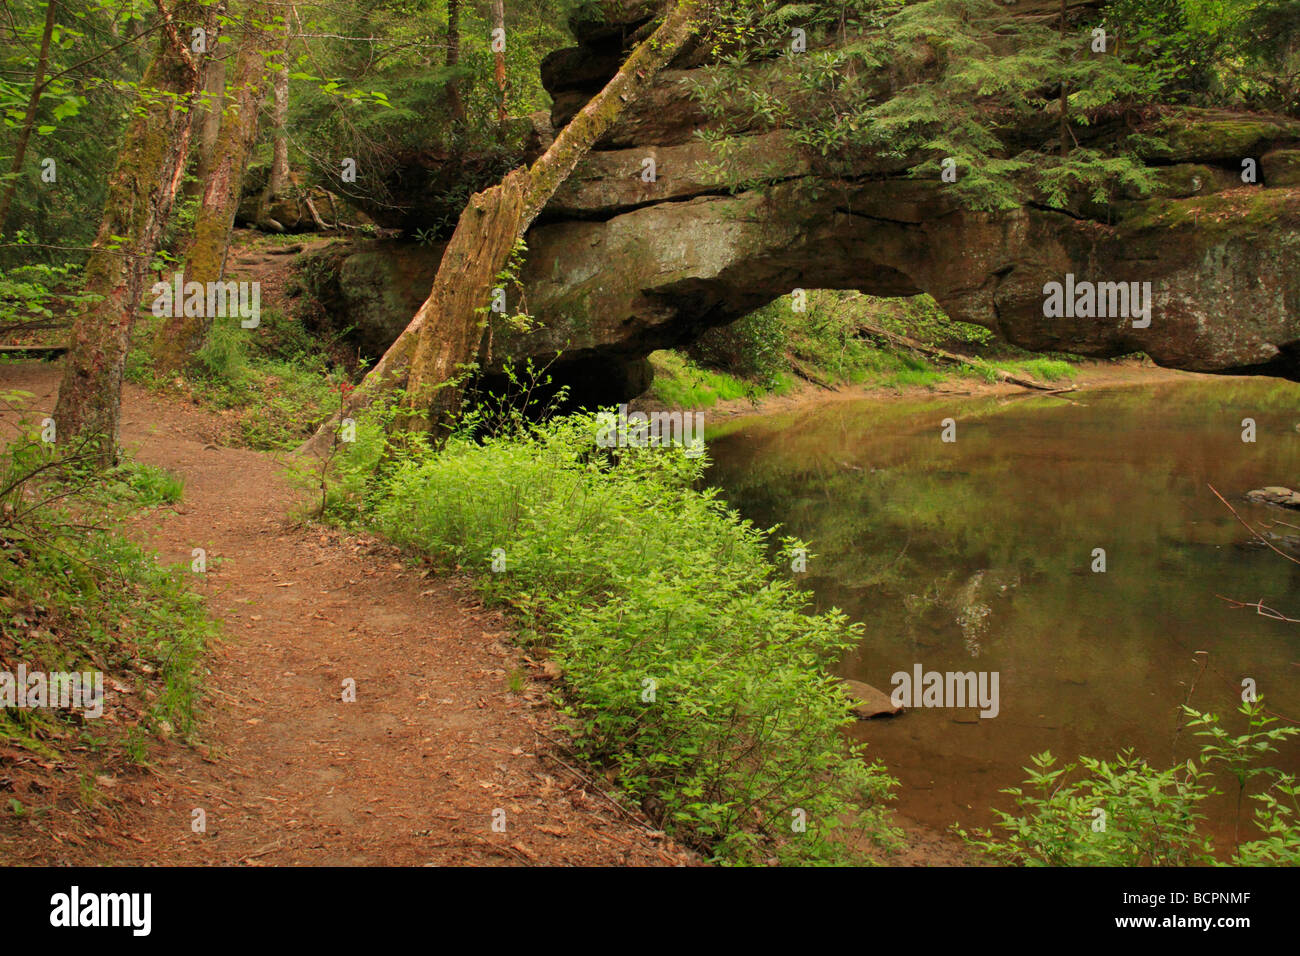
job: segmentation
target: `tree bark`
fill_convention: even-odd
[[[437,439],[459,410],[464,384],[454,379],[459,368],[472,360],[482,335],[483,315],[479,310],[490,302],[491,292],[515,245],[558,188],[623,111],[685,45],[695,30],[695,3],[678,1],[653,33],[636,48],[613,78],[573,119],[530,169],[517,168],[500,184],[474,196],[462,214],[438,269],[430,294],[411,322],[353,393],[347,406],[297,451],[323,455],[331,447],[338,422],[400,388],[406,387],[405,411],[394,427],[429,430]]]
[[[252,2],[245,8],[243,33],[221,113],[221,122],[186,262],[184,282],[212,283],[222,280],[227,250],[240,197],[244,173],[256,138],[260,104],[266,93],[268,71],[264,51],[270,37],[275,11],[270,3]],[[200,315],[172,315],[163,323],[154,345],[155,369],[162,374],[170,374],[190,363],[203,345],[215,318],[204,309]]]
[[[195,133],[194,152],[196,156],[194,164],[195,176],[187,180],[183,187],[186,199],[201,198],[204,184],[210,174],[216,142],[220,129],[222,105],[226,83],[226,59],[214,55],[207,58],[203,70],[202,95],[196,99],[193,109],[196,115],[193,121]]]
[[[291,3],[285,19],[286,26],[283,49],[279,51],[272,61],[275,66],[272,72],[271,84],[273,97],[272,116],[272,141],[273,155],[266,186],[260,199],[258,214],[259,223],[267,220],[269,207],[276,197],[283,193],[290,176],[287,130],[289,98],[289,65],[287,29],[288,17],[297,12]]]
[[[159,48],[141,80],[137,104],[109,181],[103,216],[85,268],[85,291],[95,297],[77,308],[54,415],[58,443],[84,440],[104,467],[116,461],[122,378],[135,311],[139,305],[144,278],[172,206],[183,171],[192,133],[193,113],[187,108],[197,93],[202,77],[177,26],[178,19],[183,23],[200,22],[201,3],[178,4],[176,20],[158,3],[164,22]]]
[[[503,49],[495,51],[495,77],[498,89],[498,124],[504,124],[507,118],[506,97],[506,77],[504,47],[505,33],[504,0],[492,0],[493,22],[494,30],[499,30]]]
[[[459,65],[460,51],[460,0],[448,0],[447,45],[445,64],[448,68],[453,69]],[[453,75],[449,80],[446,88],[448,109],[454,124],[460,124],[465,118],[465,111],[457,78]]]
[[[41,43],[31,91],[21,128],[15,146],[15,151],[10,171],[11,177],[0,203],[0,233],[2,233],[18,186],[18,179],[33,129],[45,82],[49,51],[55,19],[56,0],[47,0],[46,12]]]

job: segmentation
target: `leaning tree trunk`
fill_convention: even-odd
[[[268,40],[275,12],[270,3],[253,2],[245,9],[244,30],[221,114],[221,122],[202,199],[186,261],[184,281],[204,283],[221,281],[225,259],[240,196],[244,173],[257,134],[259,108],[266,91],[267,69],[264,48]],[[154,344],[155,370],[167,375],[191,362],[204,343],[215,317],[205,313],[193,316],[182,314],[167,317]]]
[[[694,2],[677,2],[657,29],[635,49],[614,77],[562,130],[548,150],[528,169],[519,168],[510,173],[501,184],[474,195],[461,216],[438,269],[431,292],[414,318],[350,397],[348,405],[297,451],[324,456],[332,445],[339,422],[398,389],[406,388],[405,411],[393,422],[396,429],[426,429],[438,437],[458,412],[464,389],[457,372],[473,359],[483,330],[483,309],[518,240],[579,162],[656,75],[682,49],[695,30]]]
[[[54,415],[57,440],[62,444],[75,439],[94,449],[101,466],[115,462],[120,418],[121,385],[134,314],[138,306],[146,271],[170,212],[183,171],[192,129],[192,113],[188,108],[200,85],[201,75],[180,33],[186,24],[200,23],[201,2],[178,5],[175,19],[158,3],[164,23],[159,49],[140,83],[138,102],[110,177],[102,219],[85,267],[85,291],[90,297],[76,312]]]

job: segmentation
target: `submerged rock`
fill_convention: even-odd
[[[893,703],[889,695],[863,682],[847,678],[842,680],[849,693],[859,702],[850,708],[852,713],[860,719],[867,719],[879,716],[892,716],[902,711],[902,707]]]
[[[1247,500],[1258,503],[1270,504],[1291,509],[1300,509],[1300,492],[1294,491],[1288,488],[1279,486],[1271,486],[1261,489],[1252,490],[1246,494]]]

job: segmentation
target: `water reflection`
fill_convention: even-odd
[[[1270,379],[1195,379],[1163,385],[1080,393],[1068,400],[1049,398],[836,403],[737,423],[710,437],[711,480],[745,516],[811,541],[814,556],[803,579],[824,606],[837,605],[867,625],[867,638],[842,665],[843,673],[889,691],[891,674],[921,663],[929,670],[998,670],[1002,700],[999,718],[983,721],[963,711],[923,710],[857,728],[905,785],[900,804],[911,816],[936,825],[989,822],[989,804],[1009,805],[997,789],[1017,784],[1032,752],[1107,756],[1127,746],[1163,765],[1186,757],[1195,743],[1177,734],[1179,704],[1226,713],[1238,706],[1242,678],[1253,677],[1275,711],[1300,719],[1300,626],[1229,607],[1218,595],[1265,604],[1300,618],[1300,567],[1255,544],[1208,488],[1212,483],[1253,524],[1289,516],[1275,508],[1242,499],[1251,488],[1300,484],[1300,386]],[[1259,438],[1252,445],[1241,441],[1241,419],[1254,418]],[[940,442],[941,420],[957,419],[957,442]],[[1276,763],[1300,771],[1295,748]],[[1206,651],[1209,666],[1198,680],[1198,651]]]

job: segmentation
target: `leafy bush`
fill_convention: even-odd
[[[1016,865],[1087,866],[1163,866],[1211,865],[1216,862],[1212,840],[1202,832],[1202,802],[1220,792],[1215,785],[1216,771],[1226,771],[1237,784],[1238,808],[1251,783],[1262,780],[1267,785],[1251,796],[1257,801],[1255,822],[1263,838],[1235,845],[1233,863],[1241,865],[1300,865],[1300,805],[1295,778],[1259,764],[1281,741],[1300,732],[1296,727],[1269,728],[1273,722],[1260,701],[1241,706],[1250,730],[1235,737],[1220,726],[1218,717],[1185,708],[1189,725],[1203,741],[1198,760],[1164,770],[1156,769],[1129,750],[1108,761],[1082,756],[1077,763],[1059,767],[1050,752],[1033,756],[1025,786],[1002,791],[1015,797],[1019,814],[995,810],[1006,836],[1003,840],[983,829],[973,836],[957,830],[967,841],[999,862]]]
[[[601,449],[597,444],[599,419],[586,413],[555,420],[521,435],[475,442],[456,437],[437,455],[416,454],[395,463],[373,508],[373,522],[391,540],[424,552],[440,562],[483,570],[480,582],[488,596],[517,608],[528,631],[549,644],[562,669],[566,712],[576,748],[686,841],[728,862],[842,861],[853,857],[852,840],[842,833],[848,820],[884,841],[892,837],[882,809],[894,782],[841,738],[849,702],[825,666],[860,640],[860,629],[838,611],[807,615],[808,595],[777,575],[766,557],[768,536],[725,507],[714,491],[696,491],[705,461],[678,448]],[[374,460],[362,434],[347,454]],[[495,551],[506,570],[489,572]]]
[[[708,329],[691,345],[689,353],[692,358],[709,367],[727,370],[733,374],[756,382],[765,389],[774,388],[788,367],[785,355],[788,335],[787,320],[781,313],[779,303],[772,303],[726,326]]]
[[[7,269],[0,269],[0,334],[30,339],[36,333],[47,332],[59,328],[66,313],[87,297],[77,290],[79,268],[72,264],[52,265],[40,263],[30,263]],[[30,236],[20,231],[17,235],[15,245],[21,247],[29,244]]]

